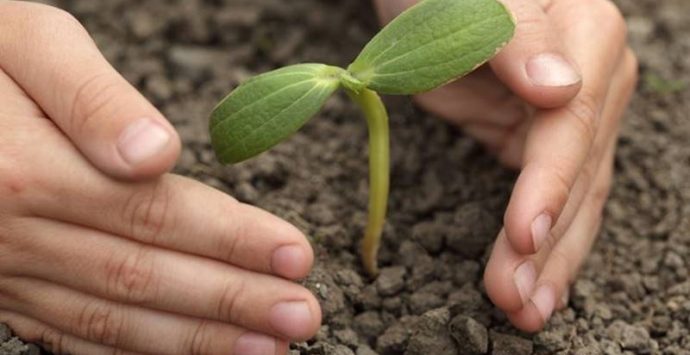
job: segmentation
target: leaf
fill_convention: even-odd
[[[220,162],[225,164],[236,163],[253,157],[269,149],[292,135],[313,116],[340,85],[339,78],[344,70],[322,64],[300,64],[283,68],[257,76],[241,85],[222,101],[213,111],[210,124],[212,145]]]
[[[515,25],[512,16],[505,6],[495,0],[425,0],[403,13],[374,37],[347,70],[356,78],[360,80],[370,89],[386,94],[413,94],[431,90],[468,73],[494,56],[512,37]]]

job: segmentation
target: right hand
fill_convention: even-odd
[[[158,111],[133,88],[107,63],[81,25],[67,13],[47,6],[5,0],[0,3],[0,322],[8,323],[23,339],[41,343],[56,353],[87,354],[285,354],[288,340],[309,339],[318,329],[321,317],[318,302],[308,290],[288,280],[306,276],[312,266],[314,252],[302,234],[287,222],[258,209],[248,206],[193,180],[164,173],[172,166],[180,150],[179,137]]]

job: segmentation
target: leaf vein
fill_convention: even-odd
[[[263,122],[257,127],[249,134],[242,139],[229,146],[222,150],[222,155],[224,155],[230,150],[236,147],[238,144],[241,145],[243,151],[247,151],[246,143],[255,133],[268,124],[274,121],[274,120],[285,112],[301,102],[305,98],[309,96],[314,90],[321,87],[321,85],[316,85],[307,91],[295,101],[286,107],[282,109],[272,117],[267,120]]]
[[[420,50],[422,50],[429,46],[433,45],[440,41],[444,40],[451,36],[463,34],[472,29],[478,26],[495,19],[502,15],[490,17],[474,23],[458,31],[452,31],[445,35],[438,37],[433,40],[406,53],[400,56],[391,59],[387,61],[380,64],[375,65],[375,67],[383,67],[389,64],[393,63],[406,57]],[[374,76],[378,76],[375,71]],[[454,61],[452,60],[447,62]]]

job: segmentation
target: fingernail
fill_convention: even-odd
[[[277,304],[271,309],[270,316],[270,321],[273,328],[278,332],[290,339],[300,338],[304,336],[311,326],[312,320],[312,314],[306,302],[299,301],[297,302],[286,302]]]
[[[534,264],[530,259],[519,266],[514,273],[514,281],[524,305],[532,294],[536,280],[537,273]]]
[[[533,57],[526,63],[526,71],[528,76],[534,85],[540,86],[559,87],[574,85],[581,81],[581,76],[573,67],[570,63],[561,56],[556,54],[546,53],[548,54],[540,54]]]
[[[534,248],[535,252],[539,250],[548,237],[551,229],[552,223],[552,218],[548,214],[544,213],[535,218],[531,225],[531,231],[533,243]]]
[[[155,156],[165,149],[171,138],[170,133],[161,125],[150,119],[141,119],[130,124],[120,135],[117,147],[123,159],[130,165],[137,165]]]
[[[305,256],[303,249],[299,246],[295,245],[290,245],[286,246],[279,247],[273,254],[271,263],[272,271],[275,273],[285,277],[292,278],[302,276],[303,271],[303,267]]]
[[[238,355],[274,355],[276,351],[276,344],[275,339],[261,334],[249,332],[244,334],[239,338],[237,340],[234,346],[233,354]]]
[[[555,305],[555,292],[553,288],[549,285],[543,285],[537,289],[537,291],[531,296],[531,301],[534,305],[540,314],[544,322],[548,321],[554,309]]]

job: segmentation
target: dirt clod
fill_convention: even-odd
[[[429,354],[448,355],[453,355],[457,354],[457,349],[448,329],[448,323],[450,320],[450,311],[446,308],[442,308],[430,311],[421,316],[413,328],[407,349],[404,355],[425,355]]]
[[[488,350],[488,332],[485,326],[473,319],[473,318],[462,315],[459,315],[452,319],[449,325],[452,337],[456,340],[459,350],[459,354],[468,355],[485,354]]]
[[[390,267],[382,269],[381,270],[376,281],[376,286],[378,291],[380,295],[385,296],[392,296],[396,294],[401,291],[404,287],[405,283],[404,282],[405,275],[407,274],[405,267],[399,266],[395,267]]]
[[[491,332],[490,335],[492,351],[491,355],[528,355],[533,353],[533,346],[532,342],[526,339],[519,337],[495,332]]]

